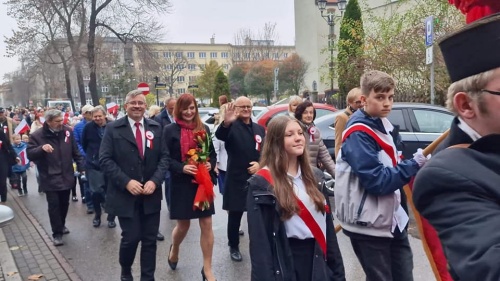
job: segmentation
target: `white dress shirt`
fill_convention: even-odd
[[[145,138],[144,119],[140,119],[142,120],[138,121],[140,124],[139,129],[140,127],[141,135],[143,140],[142,144],[143,156],[145,153],[145,149],[146,145]],[[136,128],[135,123],[137,123],[137,121],[135,121],[132,119],[128,117],[127,117],[131,128],[135,139],[136,135]]]

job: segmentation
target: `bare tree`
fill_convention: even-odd
[[[240,29],[235,35],[235,52],[233,55],[233,62],[236,63],[252,61],[259,61],[271,59],[272,60],[280,60],[284,59],[283,55],[284,51],[284,47],[279,45],[279,36],[276,30],[276,23],[266,23],[263,28],[256,33],[254,33],[251,29],[245,28]]]
[[[152,41],[156,41],[159,37],[162,30],[162,25],[155,20],[151,15],[160,12],[165,13],[171,6],[169,0],[140,0],[132,1],[110,0],[86,0],[90,3],[87,52],[90,75],[89,87],[94,105],[98,103],[97,85],[95,44],[97,31],[101,28],[107,30],[119,39],[125,44],[132,42],[136,43]]]

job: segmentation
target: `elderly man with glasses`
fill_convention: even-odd
[[[258,163],[264,142],[265,132],[264,128],[251,120],[252,112],[252,105],[250,100],[246,97],[238,97],[235,102],[228,104],[222,124],[218,127],[215,134],[218,139],[224,141],[228,157],[227,167],[223,198],[223,209],[228,211],[228,221],[227,232],[230,250],[230,256],[233,261],[241,261],[242,257],[239,248],[239,230],[243,214],[246,210],[246,197],[247,193],[246,184],[247,180],[260,168]]]

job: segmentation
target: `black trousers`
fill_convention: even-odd
[[[7,163],[2,163],[4,164],[0,165],[0,202],[5,202],[7,199],[7,182],[8,170],[12,170],[7,165]],[[6,160],[2,160],[6,162],[8,161]]]
[[[239,246],[239,230],[241,222],[242,217],[244,212],[232,211],[228,211],[228,217],[227,234],[229,242],[229,246],[232,248],[238,248]]]
[[[59,191],[46,191],[46,198],[48,205],[48,209],[49,217],[53,234],[53,237],[62,236],[68,211],[70,196],[70,189]]]
[[[312,280],[313,264],[314,259],[315,239],[313,238],[303,240],[299,239],[290,238],[288,239],[293,258],[295,275],[297,280],[304,281],[308,281]]]
[[[146,215],[144,213],[143,203],[138,203],[134,208],[134,214],[132,218],[118,217],[121,229],[122,229],[122,237],[120,245],[119,260],[121,266],[125,269],[130,269],[134,261],[139,242],[141,242],[141,254],[140,258],[141,270],[141,281],[154,281],[154,276],[156,265],[156,258],[157,242],[156,237],[158,232],[160,220],[160,212]]]
[[[100,217],[102,213],[101,205],[104,205],[106,201],[107,183],[106,177],[102,171],[97,170],[89,168],[87,172],[88,185],[92,194],[91,199],[92,199],[96,217]],[[108,215],[107,221],[115,221],[115,215]]]
[[[18,193],[21,194],[26,194],[28,193],[27,186],[27,174],[28,173],[24,172],[19,173],[17,172],[12,174],[17,174],[18,178],[19,176],[20,181],[18,189]]]
[[[355,235],[349,235],[353,249],[365,272],[367,281],[397,281],[401,280],[408,281],[413,281],[412,269],[413,271],[413,255],[410,247],[406,230],[401,233],[396,229],[395,238],[385,238],[354,234]]]

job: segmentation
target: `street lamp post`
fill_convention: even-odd
[[[333,95],[334,87],[334,59],[333,55],[335,34],[335,22],[336,18],[341,18],[346,8],[347,0],[339,0],[335,3],[341,13],[340,17],[335,15],[334,11],[329,11],[325,16],[324,11],[326,10],[327,0],[317,0],[317,4],[322,16],[325,20],[329,26],[328,47],[330,51],[330,61],[329,65],[330,81],[330,94]],[[341,101],[337,101],[338,104]]]

